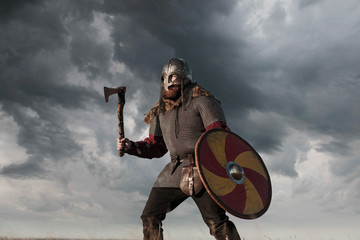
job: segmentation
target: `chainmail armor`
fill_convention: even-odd
[[[191,98],[191,95],[187,95],[189,99],[183,99],[187,108],[181,107],[160,113],[159,116],[153,118],[151,122],[150,133],[157,135],[162,134],[166,145],[170,153],[171,160],[165,167],[159,175],[153,186],[156,187],[179,187],[182,167],[190,164],[187,158],[188,154],[193,154],[196,143],[199,138],[205,131],[205,127],[206,127],[217,121],[226,122],[224,114],[219,102],[212,97],[202,96],[195,98]]]

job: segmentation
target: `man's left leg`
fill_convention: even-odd
[[[208,226],[210,230],[211,235],[212,235],[218,240],[240,240],[240,237],[235,226],[229,219],[225,212],[210,196],[203,188],[203,191],[196,196],[193,196],[193,198],[198,207],[200,211],[204,221]]]

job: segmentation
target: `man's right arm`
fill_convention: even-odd
[[[118,150],[123,150],[128,154],[137,156],[143,158],[159,158],[166,154],[168,151],[162,135],[162,132],[160,126],[159,117],[154,117],[151,121],[149,132],[149,137],[148,137],[142,141],[133,142],[125,138],[121,139],[118,139]]]
[[[125,153],[143,158],[159,158],[166,154],[168,150],[162,136],[155,136],[151,134],[148,135],[150,136],[142,141],[133,142],[128,139],[124,138],[122,139],[118,139],[118,143],[117,146],[118,150],[124,150]]]

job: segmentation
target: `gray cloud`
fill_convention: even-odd
[[[358,129],[356,122],[359,118],[359,113],[353,112],[353,108],[344,106],[357,101],[355,90],[357,86],[356,75],[350,74],[357,55],[351,54],[343,58],[341,62],[333,60],[341,49],[347,53],[351,48],[347,45],[340,45],[335,41],[321,47],[316,41],[309,46],[300,45],[301,50],[294,47],[301,38],[278,43],[279,34],[268,40],[279,53],[260,58],[257,52],[266,47],[260,44],[255,47],[249,42],[250,36],[241,36],[241,30],[236,38],[230,36],[226,25],[223,30],[214,29],[211,23],[231,15],[236,3],[232,0],[221,4],[213,1],[204,9],[202,3],[181,2],[165,2],[161,4],[120,1],[84,1],[56,3],[51,1],[43,3],[39,2],[9,6],[11,14],[3,25],[2,50],[2,64],[6,71],[2,73],[3,85],[1,96],[4,102],[12,101],[28,107],[41,117],[37,121],[59,122],[54,117],[46,121],[46,105],[37,108],[39,101],[53,104],[66,108],[85,108],[85,102],[101,103],[101,96],[90,88],[69,85],[63,80],[67,78],[67,73],[75,66],[77,70],[86,75],[89,81],[97,81],[102,78],[116,85],[119,78],[132,91],[137,89],[143,92],[146,98],[156,101],[158,88],[157,84],[161,67],[167,59],[173,56],[181,56],[188,60],[194,71],[194,79],[212,91],[222,101],[229,123],[233,130],[252,142],[260,152],[273,152],[281,149],[283,139],[288,134],[282,125],[289,124],[310,131],[314,131],[342,139],[357,139]],[[294,28],[286,28],[284,24],[288,13],[284,5],[277,3],[273,8],[263,29],[265,34],[271,31],[279,32],[292,38],[299,36],[307,37],[307,30],[297,29],[297,19],[293,24]],[[96,29],[91,25],[95,13],[109,14],[104,20],[112,27],[109,38],[112,43],[96,39]],[[272,118],[264,114],[260,123],[254,122],[249,115],[254,111],[275,112],[285,117],[286,122],[279,122],[274,125]],[[112,60],[123,63],[130,72],[119,73],[115,75],[109,71]],[[144,113],[154,104],[142,100],[138,107],[140,113]],[[301,3],[301,11],[306,11],[317,4]],[[152,82],[154,86],[152,92],[142,90]],[[71,141],[70,133],[64,129],[63,138]],[[135,118],[137,126],[142,124],[142,115]],[[110,105],[105,105],[103,110],[109,113],[113,110]],[[23,125],[24,121],[21,117],[15,117],[18,124]],[[22,133],[18,137],[33,136],[33,131],[27,134]],[[2,107],[11,114],[12,108]],[[34,144],[40,151],[42,144]],[[20,66],[23,71],[15,71]],[[336,53],[329,49],[337,49]],[[63,127],[60,122],[58,129]],[[350,45],[356,44],[350,41]]]
[[[27,4],[13,5],[14,10],[10,19],[2,23],[0,40],[1,46],[1,53],[0,63],[2,71],[0,75],[2,86],[0,90],[1,109],[11,115],[20,128],[18,135],[18,144],[26,148],[29,159],[24,163],[18,165],[12,164],[2,169],[2,173],[14,176],[20,175],[29,176],[38,176],[46,166],[43,159],[50,159],[54,161],[61,161],[71,158],[77,153],[81,151],[81,147],[72,139],[70,130],[63,123],[67,119],[58,112],[62,108],[74,108],[85,107],[84,103],[99,102],[99,95],[93,90],[82,87],[69,85],[65,82],[68,72],[72,67],[67,50],[68,44],[68,31],[63,22],[64,20],[55,5],[48,2],[42,4],[32,5],[34,1]],[[101,57],[98,62],[103,63]],[[70,46],[70,52],[74,52]],[[94,55],[100,55],[96,51]]]
[[[317,21],[310,8],[318,8],[319,4],[308,6],[308,7],[292,14],[291,27],[287,27],[285,18],[281,19],[282,24],[277,24],[273,21],[269,21],[262,29],[265,35],[269,35],[267,42],[274,52],[269,58],[258,59],[260,64],[259,72],[255,74],[257,86],[265,96],[264,103],[265,109],[278,113],[289,118],[291,126],[307,131],[315,132],[331,136],[339,141],[347,142],[358,139],[359,133],[358,121],[360,117],[358,111],[357,103],[360,99],[356,92],[359,87],[358,71],[354,64],[359,61],[357,44],[353,37],[347,37],[346,31],[357,28],[354,21],[342,21],[341,11],[334,11],[330,5],[322,4],[323,9],[329,9],[330,15],[323,14]],[[323,21],[334,23],[328,28],[323,25]],[[280,7],[275,5],[273,12]],[[303,28],[306,24],[311,28]],[[342,29],[346,25],[347,30]],[[308,44],[303,44],[304,40]],[[260,47],[257,51],[261,51]]]
[[[317,3],[318,2],[320,2],[320,0],[300,0],[299,3],[299,8],[302,9]]]
[[[19,16],[19,14],[18,13],[23,10],[23,9],[32,5],[36,5],[42,2],[41,0],[13,0],[15,1],[9,0],[5,0],[0,4],[2,4],[0,10],[0,21],[5,21],[11,18],[15,18]]]
[[[329,152],[339,154],[346,156],[350,154],[350,152],[351,148],[348,146],[346,142],[340,141],[332,141],[328,143],[321,144],[316,150],[320,152]]]
[[[18,164],[11,164],[6,166],[1,170],[1,174],[12,177],[19,178],[30,178],[34,177],[43,178],[44,174],[44,170],[40,163],[43,159],[30,158],[27,162]]]

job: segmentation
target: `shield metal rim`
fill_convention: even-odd
[[[227,212],[237,217],[245,219],[254,219],[258,218],[264,214],[268,209],[270,205],[272,197],[272,189],[270,177],[264,162],[260,155],[257,152],[248,142],[236,134],[230,131],[220,128],[215,128],[207,131],[202,134],[198,140],[196,144],[195,151],[195,160],[198,172],[201,180],[206,190],[214,201],[222,208]],[[200,154],[198,150],[201,145],[206,137],[206,136],[215,131],[222,131],[235,136],[238,138],[249,147],[251,148],[260,161],[259,161],[265,171],[268,179],[268,200],[266,205],[259,211],[253,214],[242,214],[235,211],[222,202],[222,201],[211,189],[205,178],[201,167],[199,163]]]

